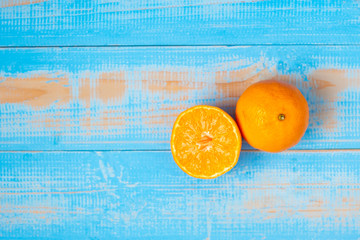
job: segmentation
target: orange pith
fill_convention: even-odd
[[[309,111],[307,101],[297,88],[287,83],[273,80],[268,80],[253,84],[246,90],[239,99],[236,108],[236,118],[243,137],[252,147],[269,152],[280,152],[292,147],[298,143],[304,134],[307,128],[309,120]]]
[[[216,107],[201,105],[191,108],[181,113],[178,117],[174,125],[171,137],[171,148],[174,159],[178,166],[185,172],[191,176],[198,178],[210,179],[215,178],[225,173],[234,167],[238,160],[241,148],[241,135],[235,121],[224,111]]]

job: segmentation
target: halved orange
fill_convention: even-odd
[[[222,110],[216,107],[210,106],[200,105],[191,108],[181,113],[176,120],[173,129],[171,137],[171,150],[175,161],[180,168],[186,173],[193,177],[205,179],[210,179],[215,178],[231,170],[237,163],[241,149],[241,145],[242,141],[240,132],[238,126],[232,117]]]

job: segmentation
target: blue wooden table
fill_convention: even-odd
[[[5,239],[217,239],[360,239],[360,2],[356,0],[293,0],[52,0],[0,0],[0,238]],[[301,90],[309,103],[310,113],[309,127],[301,142],[292,149],[276,155],[253,150],[245,141],[237,166],[227,174],[212,180],[195,179],[182,172],[173,161],[169,141],[173,122],[181,111],[198,104],[218,106],[234,116],[235,104],[242,92],[254,82],[272,78],[290,82]]]

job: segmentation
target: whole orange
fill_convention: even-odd
[[[236,119],[240,128],[241,133],[244,138],[252,147],[269,152],[280,152],[292,147],[298,143],[303,136],[308,126],[309,118],[309,108],[306,100],[299,90],[295,87],[287,83],[274,80],[268,80],[256,83],[250,86],[242,95],[237,102],[236,111]]]

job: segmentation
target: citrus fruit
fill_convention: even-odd
[[[279,152],[290,148],[298,143],[304,134],[307,128],[309,120],[309,111],[307,101],[297,88],[287,83],[274,80],[268,80],[256,83],[247,88],[238,100],[236,108],[236,118],[240,128],[241,133],[244,138],[252,147],[269,152]]]
[[[237,125],[233,118],[221,109],[211,106],[200,105],[191,108],[181,113],[175,121],[171,137],[171,150],[175,161],[180,168],[186,173],[193,177],[207,179],[215,178],[227,172],[235,166],[238,160],[241,148],[241,135]]]

